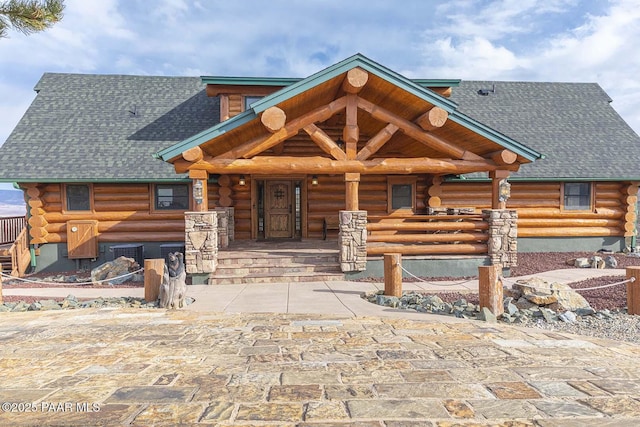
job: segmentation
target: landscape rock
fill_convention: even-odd
[[[610,255],[605,258],[605,264],[607,268],[611,268],[614,269],[618,267],[618,262],[614,256]]]
[[[91,272],[91,279],[94,284],[102,284],[107,283],[112,285],[116,284],[120,284],[132,279],[133,275],[129,273],[139,270],[141,266],[133,259],[122,256],[114,260],[107,262],[95,268]]]
[[[590,258],[589,259],[589,263],[590,261],[591,268],[604,269],[606,265],[605,261],[600,257],[598,256],[594,256]]]
[[[563,313],[562,313],[558,316],[559,320],[560,320],[567,323],[574,323],[577,319],[577,318],[576,314],[571,311],[567,311]]]
[[[528,279],[520,279],[513,285],[513,289],[517,289],[522,292],[523,297],[530,302],[537,305],[548,305],[557,302],[557,294],[552,291],[549,285],[545,280],[536,277]]]
[[[550,307],[551,308],[557,311],[564,311],[568,310],[573,311],[580,309],[590,308],[590,305],[586,299],[581,295],[570,287],[569,285],[557,283],[554,283],[549,286],[556,292],[557,302]]]
[[[478,320],[482,320],[488,323],[494,323],[498,322],[496,317],[487,307],[483,307],[480,311],[477,317]]]

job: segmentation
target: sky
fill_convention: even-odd
[[[5,141],[34,98],[33,88],[44,72],[192,76],[306,77],[358,52],[409,78],[441,78],[466,80],[596,82],[613,98],[613,106],[638,134],[640,130],[640,10],[637,0],[377,0],[262,0],[66,0],[64,20],[44,32],[26,36],[14,31],[0,41],[0,144]],[[10,184],[0,184],[0,189],[10,188]]]

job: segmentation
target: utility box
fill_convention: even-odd
[[[94,259],[98,257],[98,221],[94,220],[73,220],[67,222],[67,250],[69,259]]]

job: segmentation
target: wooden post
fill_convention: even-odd
[[[627,300],[627,307],[629,315],[640,315],[640,266],[631,266],[626,268],[626,278],[629,279],[634,278],[635,280],[626,284]]]
[[[492,180],[492,204],[491,209],[506,209],[506,200],[502,201],[499,199],[500,195],[500,184],[502,180],[509,177],[510,172],[505,170],[498,170],[492,171],[489,174]]]
[[[189,176],[193,181],[193,185],[195,189],[196,184],[201,187],[200,191],[201,201],[199,204],[195,196],[195,190],[193,196],[193,210],[197,212],[204,212],[208,211],[208,187],[207,183],[208,177],[208,172],[203,170],[189,170]]]
[[[384,253],[384,265],[385,295],[390,296],[394,296],[400,298],[402,295],[402,284],[401,253]]]
[[[503,286],[501,276],[502,265],[498,264],[487,266],[479,266],[479,300],[480,308],[486,307],[497,317],[504,313],[503,296]]]
[[[353,211],[359,210],[359,196],[358,192],[359,188],[360,174],[358,173],[345,173],[345,202],[346,210]]]
[[[153,302],[157,300],[159,295],[159,290],[162,280],[164,272],[164,267],[165,263],[164,259],[144,259],[144,299],[148,302]]]

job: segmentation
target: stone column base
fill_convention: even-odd
[[[365,271],[367,262],[366,244],[367,242],[367,232],[366,228],[367,222],[367,211],[348,211],[344,210],[339,213],[340,226],[338,239],[339,247],[339,259],[342,272]]]
[[[210,273],[215,272],[217,265],[218,239],[218,216],[216,211],[208,211],[204,212],[185,212],[185,264],[186,272],[190,274],[205,273]]]
[[[500,264],[505,268],[513,267],[517,265],[517,211],[504,209],[504,210],[497,209],[495,210],[482,210],[485,218],[489,225],[488,255],[491,259],[491,265]]]

